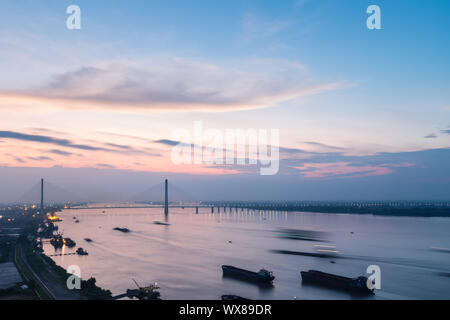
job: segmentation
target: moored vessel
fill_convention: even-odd
[[[82,248],[78,248],[76,252],[78,255],[88,255],[88,252],[86,251]]]
[[[249,300],[251,299],[244,298],[240,296],[234,295],[222,295],[221,298],[223,301],[244,301]]]
[[[74,242],[72,239],[68,238],[64,238],[63,241],[64,245],[65,245],[70,248],[72,248],[76,246],[75,240]]]
[[[367,283],[369,278],[362,276],[355,278],[351,278],[327,273],[315,270],[310,270],[308,271],[301,271],[302,282],[320,285],[337,289],[349,291],[369,294],[373,293],[373,288],[369,288]]]
[[[249,271],[232,266],[227,265],[223,265],[222,268],[224,277],[225,276],[236,278],[247,281],[271,284],[275,278],[272,272],[262,269],[258,272]]]
[[[58,234],[56,235],[54,235],[50,240],[51,246],[52,244],[55,249],[62,248],[64,244],[64,240],[62,236],[63,235]]]

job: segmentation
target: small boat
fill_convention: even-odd
[[[138,288],[139,289],[127,289],[126,296],[131,299],[137,298],[139,300],[161,300],[160,297],[160,292],[156,290],[160,289],[160,288],[157,283],[152,284],[146,287],[140,287],[137,282],[133,279],[133,280]]]
[[[281,250],[271,250],[271,252],[280,254],[293,255],[306,256],[310,257],[325,258],[338,258],[339,256],[334,252],[303,252],[299,251]]]
[[[123,227],[124,228],[118,227],[114,228],[113,230],[119,231],[125,233],[127,233],[131,231],[127,228]]]
[[[326,237],[327,239],[328,234],[325,232],[310,230],[306,230],[286,229],[282,229],[279,236],[280,238],[294,240],[310,241],[317,242],[326,242]]]
[[[88,255],[88,252],[86,251],[82,248],[78,248],[76,252],[78,255]]]
[[[93,242],[93,240],[89,238],[88,238],[83,239],[87,242]]]
[[[74,242],[72,239],[68,238],[64,238],[64,240],[63,240],[65,245],[70,248],[72,248],[76,246],[75,240]]]
[[[246,298],[245,298],[235,295],[222,295],[221,298],[222,300],[227,301],[242,301],[251,300]]]
[[[158,221],[154,221],[155,226],[156,225],[160,225],[169,226],[171,225],[168,223],[166,223]]]
[[[79,223],[80,222],[77,218],[77,220],[75,220],[75,223]]]
[[[335,275],[314,270],[310,270],[308,271],[301,271],[302,282],[315,284],[333,288],[343,290],[349,291],[369,294],[373,293],[373,289],[369,288],[367,284],[368,279],[364,276],[360,276],[356,278],[351,278]]]
[[[64,244],[64,242],[63,237],[59,234],[54,236],[53,236],[50,241],[51,245],[53,245],[55,249],[62,248]]]
[[[258,272],[254,272],[242,269],[227,265],[223,265],[222,268],[224,277],[225,276],[242,279],[242,280],[254,282],[271,284],[275,278],[271,272],[264,269],[262,269]]]

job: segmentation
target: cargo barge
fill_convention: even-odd
[[[222,268],[224,277],[225,276],[236,278],[246,281],[261,283],[271,284],[275,278],[271,272],[264,269],[262,269],[258,272],[254,272],[242,269],[227,265],[223,265]]]
[[[373,288],[369,288],[368,283],[368,277],[360,276],[356,278],[350,278],[314,270],[310,270],[308,271],[301,271],[302,282],[307,283],[315,284],[328,287],[346,291],[362,293],[371,294],[373,293]]]

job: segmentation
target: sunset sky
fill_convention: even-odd
[[[135,1],[73,0],[69,1],[1,0],[0,12],[0,202],[12,202],[44,175],[56,184],[80,192],[96,192],[102,200],[125,191],[131,194],[158,184],[163,177],[170,177],[202,198],[213,199],[247,198],[252,199],[450,199],[450,2],[437,0],[355,1],[318,0],[254,1]],[[274,177],[260,177],[258,167],[231,165],[174,165],[170,159],[174,131],[179,128],[191,130],[195,121],[201,121],[206,129],[278,129],[280,133],[280,172]],[[380,5],[382,15],[382,30],[368,30],[366,8],[372,4]],[[81,30],[68,30],[66,9],[71,3],[81,7]],[[93,179],[90,189],[80,183],[85,178]]]

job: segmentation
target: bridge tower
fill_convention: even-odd
[[[165,183],[165,203],[164,212],[165,216],[168,216],[169,211],[168,206],[168,181],[166,178]]]
[[[44,208],[43,210],[44,206],[44,180],[45,179],[41,178],[41,190],[40,207],[40,213],[43,214],[44,212]]]

